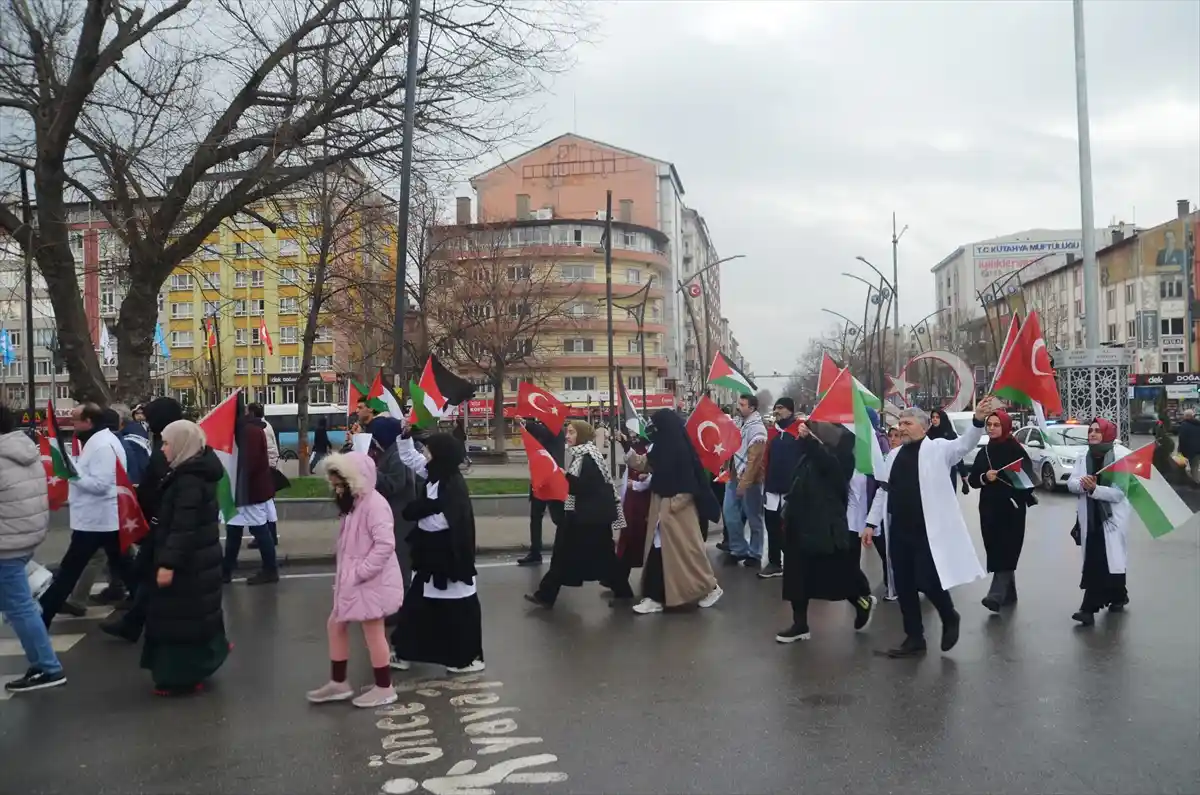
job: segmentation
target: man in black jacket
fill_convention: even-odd
[[[801,456],[802,444],[790,431],[792,424],[796,422],[794,402],[791,397],[778,398],[774,406],[776,432],[768,441],[765,456],[764,500],[768,550],[768,564],[757,574],[761,579],[783,576],[782,558],[784,535],[782,523],[783,501],[791,488],[794,472]]]
[[[1196,419],[1195,410],[1189,409],[1184,412],[1184,419],[1180,422],[1178,430],[1178,453],[1188,460],[1190,474],[1193,480],[1200,482],[1200,420]]]
[[[540,565],[542,561],[542,525],[544,516],[548,507],[553,524],[557,528],[561,527],[564,516],[564,504],[560,501],[544,501],[533,496],[532,485],[529,492],[530,508],[530,552],[517,561],[518,565]],[[538,419],[524,419],[524,427],[537,442],[542,445],[560,466],[564,467],[566,444],[565,430],[561,429],[557,435]]]

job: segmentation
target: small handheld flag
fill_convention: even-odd
[[[998,473],[1009,485],[1018,490],[1029,490],[1034,488],[1034,484],[1031,478],[1024,470],[1024,463],[1025,459],[1022,457],[1001,468]]]
[[[1194,520],[1196,516],[1187,506],[1152,463],[1156,442],[1151,442],[1118,459],[1098,472],[1100,483],[1119,489],[1126,495],[1132,507],[1153,538],[1158,538]]]

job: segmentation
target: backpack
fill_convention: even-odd
[[[150,454],[149,445],[147,441],[137,436],[127,435],[119,438],[126,454],[126,471],[133,486],[139,485],[149,462]]]

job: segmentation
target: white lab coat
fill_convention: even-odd
[[[976,446],[984,429],[973,424],[957,439],[926,439],[919,448],[918,467],[923,513],[931,551],[942,588],[948,590],[984,577],[985,573],[958,505],[956,494],[949,476],[950,469]],[[890,532],[884,525],[888,512],[887,508],[888,490],[881,488],[877,490],[866,522],[884,528],[885,537],[890,544]],[[901,447],[891,450],[875,477],[881,483],[887,483],[889,471]]]
[[[1124,492],[1117,488],[1098,484],[1091,495],[1094,499],[1108,503],[1112,509],[1110,518],[1106,521],[1103,527],[1109,574],[1125,574],[1127,566],[1128,527],[1132,508]],[[1086,539],[1089,531],[1087,502],[1088,496],[1080,485],[1081,478],[1087,474],[1087,451],[1076,458],[1072,474],[1067,485],[1070,492],[1078,495],[1077,514],[1081,536],[1081,566],[1083,552],[1086,548]],[[1124,457],[1131,451],[1120,445],[1113,445],[1114,460]]]
[[[69,524],[72,531],[95,532],[116,532],[119,528],[116,480],[116,463],[118,459],[123,467],[128,466],[125,451],[118,437],[109,429],[102,429],[91,435],[74,464],[79,478],[69,482]]]
[[[868,507],[866,496],[867,490],[867,476],[861,473],[855,472],[848,484],[848,495],[847,518],[849,530],[857,536],[861,533],[867,523]]]

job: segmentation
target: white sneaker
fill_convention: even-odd
[[[316,704],[348,700],[354,696],[353,688],[347,683],[330,681],[316,690],[309,691],[306,695],[308,702]]]
[[[716,604],[723,594],[722,588],[717,584],[710,593],[699,602],[699,607],[704,608],[709,608]]]
[[[388,705],[396,702],[398,697],[393,687],[382,688],[377,686],[373,686],[352,700],[353,705],[360,708],[374,708]]]
[[[392,652],[389,659],[389,667],[395,670],[406,671],[411,668],[411,664],[409,661],[398,658],[394,652]]]
[[[632,608],[635,613],[642,614],[649,614],[662,612],[664,608],[662,604],[654,600],[648,598],[644,598]]]
[[[447,673],[458,674],[475,673],[485,670],[485,662],[481,659],[477,659],[468,665],[463,667],[458,667],[446,666]]]

